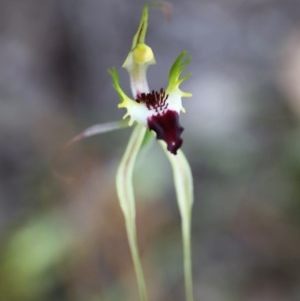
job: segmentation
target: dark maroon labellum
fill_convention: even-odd
[[[176,155],[177,151],[181,146],[183,141],[181,138],[181,134],[183,131],[183,127],[180,126],[179,121],[179,116],[177,112],[170,110],[166,110],[163,114],[159,114],[155,116],[148,118],[148,125],[149,129],[154,131],[157,135],[157,139],[164,140],[167,144],[167,149],[172,153]]]

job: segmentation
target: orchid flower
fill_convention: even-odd
[[[180,88],[180,84],[188,78],[190,73],[182,77],[182,73],[190,62],[190,58],[184,51],[178,56],[171,67],[169,74],[169,81],[166,89],[162,88],[158,90],[149,90],[146,74],[149,66],[156,63],[152,48],[146,44],[145,40],[148,24],[148,6],[144,6],[138,29],[134,36],[131,49],[123,65],[128,72],[130,79],[132,98],[125,94],[121,87],[116,69],[110,69],[113,86],[120,98],[119,108],[127,110],[123,121],[104,124],[98,124],[88,128],[68,142],[65,146],[66,148],[82,139],[98,134],[134,125],[134,129],[124,154],[118,167],[116,178],[117,193],[122,211],[123,211],[128,239],[139,290],[140,301],[148,301],[145,281],[140,258],[137,241],[137,232],[135,220],[136,213],[133,182],[133,172],[135,163],[140,150],[147,139],[155,134],[161,145],[172,167],[174,183],[182,222],[183,249],[185,288],[187,301],[193,301],[192,282],[191,245],[191,212],[193,201],[193,187],[192,176],[189,164],[180,148],[183,141],[181,137],[183,129],[179,122],[179,114],[184,111],[182,104],[182,97],[190,97],[191,93],[183,92]]]

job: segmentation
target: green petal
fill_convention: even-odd
[[[140,300],[142,301],[146,301],[147,299],[146,287],[137,243],[137,233],[135,219],[136,212],[133,185],[133,171],[137,156],[144,140],[146,130],[145,126],[137,125],[134,129],[125,152],[123,156],[117,171],[116,182],[117,192],[121,208],[124,215],[127,234],[131,253],[136,275],[139,290]]]
[[[193,180],[191,171],[190,166],[186,158],[181,150],[178,150],[177,155],[173,155],[167,150],[164,142],[161,142],[161,145],[165,152],[170,163],[172,167],[173,173],[173,177],[181,219],[182,225],[183,248],[184,270],[185,283],[186,299],[188,301],[193,301],[193,288],[192,271],[191,248],[191,217],[193,201]]]
[[[123,107],[125,102],[131,102],[135,103],[135,101],[128,97],[122,89],[120,85],[119,78],[118,74],[115,68],[113,68],[108,71],[111,76],[113,84],[114,89],[115,89],[118,94],[120,98],[121,102],[118,107]]]
[[[190,62],[191,61],[191,57],[190,56],[186,56],[186,51],[184,51],[180,53],[180,54],[176,59],[173,64],[170,70],[169,75],[169,83],[166,91],[169,95],[171,93],[178,92],[178,90],[183,97],[190,97],[193,95],[190,93],[181,91],[179,87],[179,85],[191,76],[191,72],[186,75],[180,78],[181,75]]]
[[[128,97],[122,89],[120,85],[119,80],[118,74],[115,68],[110,70],[109,71],[113,82],[113,86],[119,96],[121,101],[118,105],[118,108],[123,108],[127,109],[127,113],[123,116],[123,120],[124,119],[128,117],[130,118],[128,122],[128,123],[130,126],[134,123],[135,119],[134,120],[130,114],[129,114],[128,110],[140,107],[140,104]]]

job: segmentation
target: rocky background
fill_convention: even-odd
[[[114,66],[119,69],[122,85],[129,92],[128,76],[121,66],[129,50],[145,1],[127,0],[0,0],[0,301],[62,301],[139,300],[122,218],[115,192],[114,175],[131,130],[125,130],[94,137],[69,150],[59,161],[59,170],[76,178],[70,183],[65,183],[51,174],[54,154],[65,141],[90,125],[120,119],[124,112],[116,109],[118,99],[106,70]],[[187,112],[181,119],[185,128],[183,149],[191,164],[195,182],[195,201],[193,217],[193,263],[195,287],[195,300],[216,301],[296,301],[300,298],[300,3],[296,0],[177,0],[172,2],[171,17],[168,21],[158,8],[151,11],[147,40],[155,52],[157,64],[149,70],[150,87],[156,89],[166,86],[169,67],[183,48],[194,58],[188,69],[194,74],[184,85],[185,90],[193,93],[193,98],[183,100]],[[141,157],[136,171],[137,217],[139,240],[151,301],[184,300],[181,251],[180,219],[174,194],[170,168],[159,147],[154,142]]]

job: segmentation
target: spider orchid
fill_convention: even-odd
[[[135,126],[124,154],[118,167],[116,178],[116,187],[120,205],[124,215],[126,229],[141,301],[148,301],[142,266],[137,244],[137,232],[135,220],[136,211],[133,184],[133,170],[139,151],[146,141],[155,133],[172,167],[174,183],[182,222],[183,250],[185,287],[187,301],[193,301],[192,283],[191,242],[190,234],[191,230],[191,212],[193,200],[193,183],[190,167],[183,153],[180,149],[182,142],[181,136],[183,129],[179,123],[179,114],[184,111],[182,104],[182,97],[191,97],[190,93],[181,91],[180,84],[188,78],[190,74],[180,77],[191,59],[183,51],[177,58],[170,69],[168,87],[157,90],[149,90],[146,74],[148,68],[151,64],[155,64],[155,58],[152,50],[145,42],[148,23],[148,6],[144,6],[138,29],[133,39],[132,47],[123,65],[127,69],[130,79],[132,98],[126,95],[120,86],[118,74],[115,68],[110,70],[113,86],[120,98],[119,108],[123,108],[127,110],[123,121],[95,125],[88,128],[68,142],[63,148],[64,149],[84,138],[122,128],[134,125]]]

